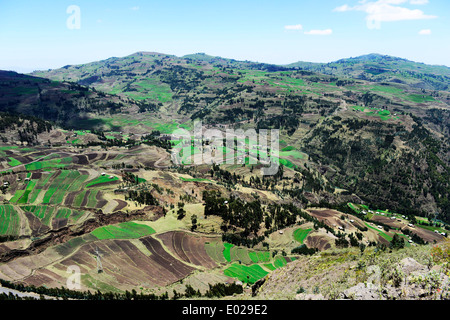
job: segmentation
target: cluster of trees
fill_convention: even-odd
[[[265,236],[260,236],[249,238],[250,237],[245,237],[239,234],[229,233],[226,233],[222,234],[222,241],[225,242],[233,244],[237,246],[245,246],[249,248],[252,248],[262,242],[265,238]]]
[[[346,238],[344,233],[338,232],[337,235],[338,238],[335,241],[336,246],[341,248],[345,248],[349,246],[355,247],[359,247],[363,244],[360,243],[361,240],[362,242],[363,234],[359,232],[353,233],[348,235],[348,241]]]
[[[5,242],[18,240],[19,238],[18,236],[12,235],[0,235],[0,243]]]
[[[246,237],[253,233],[256,237],[262,223],[264,214],[260,201],[256,200],[252,202],[245,202],[237,198],[231,198],[229,199],[222,197],[220,193],[215,191],[207,192],[209,191],[203,191],[203,198],[205,209],[204,213],[206,217],[209,215],[216,215],[221,217],[223,221],[222,230],[226,233],[230,228],[234,230],[238,228],[244,229],[241,233],[242,237]]]
[[[138,184],[141,182],[138,176],[133,174],[133,173],[125,171],[124,173],[123,171],[123,181],[125,182],[129,182],[129,183],[137,185]]]
[[[305,245],[307,244],[303,244],[299,246],[293,249],[292,249],[291,253],[294,254],[311,255],[315,254],[318,250],[317,248],[309,248]]]
[[[154,197],[150,191],[146,190],[130,190],[127,196],[125,196],[125,200],[130,200],[135,201],[141,204],[148,205],[157,205],[159,204],[158,200]]]
[[[209,284],[209,288],[203,296],[200,290],[195,290],[192,286],[187,284],[185,290],[184,294],[177,293],[174,289],[173,301],[181,298],[195,298],[195,299],[203,297],[212,298],[220,298],[228,296],[231,296],[235,294],[239,294],[243,293],[243,286],[235,283],[227,284],[222,283],[218,283],[213,285]]]
[[[9,292],[8,294],[4,293],[1,293],[0,296],[0,301],[5,300],[36,300],[36,298],[32,297],[26,297],[28,296],[22,297],[16,294]]]
[[[139,108],[139,113],[149,112],[153,112],[158,111],[160,106],[159,104],[143,101],[138,101],[137,104]]]
[[[38,142],[37,136],[44,132],[50,132],[54,126],[51,122],[43,120],[39,118],[31,116],[15,114],[11,114],[7,112],[0,112],[0,132],[3,133],[7,132],[10,133],[16,130],[17,137],[21,143],[27,142],[29,144],[34,144]],[[3,137],[4,143],[6,138]]]
[[[177,214],[177,218],[178,220],[182,220],[186,215],[186,209],[185,211],[184,206],[185,204],[183,202],[179,202],[178,205]],[[193,227],[194,225],[194,221],[192,221],[193,223]],[[195,224],[196,226],[196,223]]]
[[[445,216],[450,210],[450,168],[445,154],[448,149],[448,143],[435,137],[422,123],[421,119],[411,115],[414,121],[413,130],[409,132],[403,125],[356,119],[344,120],[338,117],[325,120],[321,125],[316,127],[305,141],[304,149],[313,161],[339,169],[329,179],[329,183],[359,195],[363,200],[377,207],[387,206],[399,213],[406,215],[423,215],[430,193],[442,214],[441,220],[450,221],[450,215]],[[394,142],[398,138],[411,149],[396,150]],[[320,190],[320,185],[316,184],[313,191]],[[310,179],[313,184],[321,181]],[[364,134],[365,138],[359,138]]]
[[[156,146],[164,149],[169,150],[172,148],[171,140],[169,139],[161,139],[161,135],[160,131],[154,130],[149,134],[141,137],[141,142],[147,145],[152,146]]]
[[[395,249],[401,249],[405,247],[405,241],[401,236],[396,233],[395,233],[392,240],[391,239],[390,245],[389,243],[390,248]]]
[[[69,299],[84,300],[168,300],[169,296],[167,292],[160,295],[139,293],[139,294],[133,289],[129,292],[128,290],[123,293],[111,292],[101,292],[98,290],[92,294],[90,291],[81,291],[71,290],[63,287],[59,288],[49,288],[41,286],[37,287],[33,285],[28,286],[23,284],[10,282],[6,280],[0,279],[1,286],[23,292],[40,294],[42,300],[44,299],[43,295],[54,297],[65,300]],[[242,286],[234,283],[228,284],[218,283],[213,285],[209,284],[209,288],[204,295],[204,296],[209,298],[230,296],[236,294],[240,294],[244,291]],[[172,299],[178,299],[183,297],[190,298],[203,297],[199,290],[194,290],[192,286],[186,285],[185,293],[181,294],[174,292]],[[24,299],[35,299],[33,298],[21,298],[11,294],[1,294],[0,299],[11,299],[15,300]]]
[[[84,145],[78,145],[81,147],[102,146],[100,147],[105,148],[116,146],[121,147],[127,147],[129,148],[136,145],[137,143],[135,140],[131,139],[125,140],[127,139],[119,139],[115,138],[113,139],[106,139],[103,141],[89,141]],[[100,137],[98,139],[102,140]]]
[[[297,129],[300,123],[299,118],[288,114],[286,115],[276,115],[272,117],[264,119],[259,120],[256,125],[257,130],[264,129],[271,129],[269,128],[278,129],[285,129],[288,135],[292,135]]]

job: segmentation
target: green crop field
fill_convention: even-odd
[[[287,263],[286,259],[283,257],[281,257],[277,256],[276,258],[275,256],[274,265],[277,269],[278,268],[284,267]]]
[[[282,147],[281,152],[286,152],[296,150],[295,147],[291,146],[288,146],[283,148]],[[281,141],[280,142],[281,144]]]
[[[272,263],[269,263],[262,265],[267,269],[271,271],[273,271],[277,269]]]
[[[352,106],[351,108],[356,111],[364,112],[367,116],[370,116],[377,117],[384,121],[392,119],[394,119],[395,118],[391,116],[391,114],[389,110],[380,110],[376,108],[372,108],[359,106]],[[395,117],[396,120],[400,117]]]
[[[296,159],[303,159],[304,157],[303,153],[299,152],[301,151],[294,150],[291,150],[287,151],[283,151],[279,152],[279,156],[282,157],[288,157],[290,156]]]
[[[55,209],[53,206],[43,205],[29,205],[27,206],[23,206],[21,207],[24,211],[33,213],[37,218],[39,218],[44,225],[50,226],[53,215]]]
[[[83,181],[88,177],[87,175],[83,176],[77,171],[72,171],[66,170],[68,171],[62,171],[66,174],[60,174],[55,181],[58,183],[57,190],[51,199],[51,203],[56,204],[61,204],[64,198],[68,191],[76,191],[80,189],[82,181]]]
[[[226,261],[230,262],[231,260],[231,248],[235,246],[234,245],[229,243],[224,243],[224,248],[223,255]]]
[[[76,207],[80,207],[82,203],[85,196],[86,192],[89,192],[89,190],[83,190],[75,196],[74,200],[72,205]]]
[[[24,190],[23,194],[19,200],[16,202],[19,204],[23,204],[28,203],[28,198],[30,194],[33,190],[35,187],[37,183],[38,182],[34,180],[29,182],[28,183],[25,190]]]
[[[231,277],[236,278],[245,283],[253,284],[254,283],[268,274],[268,272],[263,269],[260,265],[255,264],[250,266],[241,265],[235,263],[228,268],[224,270],[224,274]]]
[[[295,167],[294,166],[294,164],[290,161],[286,159],[279,159],[279,163],[286,167],[291,168]]]
[[[61,189],[64,188],[64,184],[63,184],[65,180],[68,176],[70,172],[71,171],[65,170],[61,170],[60,174],[54,179],[48,188],[45,194],[42,202],[43,204],[47,204],[51,203],[51,199],[56,192],[57,194],[63,192]]]
[[[180,177],[181,180],[187,182],[191,181],[196,182],[213,182],[213,181],[209,179],[195,178],[188,178]]]
[[[34,188],[31,192],[28,198],[28,203],[30,204],[34,203],[42,190],[44,190],[45,185],[46,185],[52,176],[52,174],[48,174],[38,179],[36,185]]]
[[[268,262],[271,260],[271,256],[269,251],[259,251],[255,252],[251,251],[247,253],[252,261],[252,262],[257,263],[264,262]]]
[[[20,225],[19,216],[12,205],[0,205],[0,235],[4,236],[7,235],[17,235],[19,230]]]
[[[8,163],[9,166],[13,167],[23,164],[20,161],[12,157],[9,157],[10,161]]]
[[[384,86],[378,85],[380,86],[374,86],[370,89],[373,91],[375,91],[389,93],[396,95],[400,95],[405,91],[402,89],[391,86]]]
[[[86,186],[87,187],[89,187],[104,183],[112,181],[116,181],[120,179],[119,178],[114,176],[110,180],[109,176],[105,176],[100,176],[89,182],[88,183]]]
[[[69,218],[72,213],[72,210],[68,208],[59,208],[55,216],[55,218]]]
[[[364,224],[367,226],[367,227],[372,229],[378,232],[382,237],[390,242],[391,240],[392,242],[392,237],[391,237],[384,232],[380,229],[372,226],[367,223]]]
[[[88,201],[86,205],[89,208],[95,208],[97,203],[97,199],[96,198],[99,191],[98,189],[94,189],[96,190],[91,190],[88,197]]]
[[[155,233],[154,229],[150,227],[145,225],[132,222],[126,222],[116,225],[111,225],[98,228],[92,231],[92,236],[93,235],[100,240],[111,239],[134,239],[138,238]]]
[[[436,101],[432,96],[426,95],[416,94],[413,94],[406,96],[405,99],[412,102],[419,103],[431,102]]]
[[[293,236],[295,240],[302,244],[304,240],[312,229],[304,229],[298,228],[300,229],[296,229],[293,233]]]
[[[251,264],[252,262],[251,258],[250,258],[248,249],[246,248],[236,247],[236,246],[230,249],[230,257],[231,261],[238,261],[245,264]]]
[[[26,170],[28,171],[32,171],[41,169],[46,170],[58,168],[63,168],[69,164],[73,162],[71,157],[67,157],[65,158],[61,158],[46,160],[38,161],[30,163],[25,165]]]

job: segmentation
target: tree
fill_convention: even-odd
[[[405,244],[403,239],[396,233],[395,233],[391,242],[390,243],[390,248],[395,249],[399,249],[404,248]]]
[[[197,225],[197,215],[193,214],[195,215],[192,215],[191,219],[192,223],[191,230],[192,231],[196,230],[198,226]]]
[[[186,211],[184,209],[184,204],[185,203],[181,202],[179,204],[178,202],[177,218],[178,220],[182,220],[185,216],[186,215]]]

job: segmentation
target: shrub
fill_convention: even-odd
[[[448,265],[450,261],[450,239],[446,239],[445,241],[439,244],[433,246],[431,250],[431,256],[434,263]]]

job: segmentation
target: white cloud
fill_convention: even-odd
[[[424,5],[429,3],[429,1],[427,0],[412,0],[409,2],[413,5]]]
[[[430,29],[425,29],[420,31],[419,30],[419,35],[431,35],[431,33],[432,33]]]
[[[303,28],[303,26],[299,24],[297,25],[286,25],[285,28],[287,30],[302,30]]]
[[[331,35],[332,33],[332,29],[327,29],[323,30],[315,30],[305,31],[304,33],[308,35]]]
[[[333,11],[338,12],[343,12],[350,11],[353,9],[346,4],[344,5],[343,5],[334,9]]]
[[[379,26],[381,22],[389,22],[411,20],[420,20],[437,18],[437,16],[425,14],[422,10],[416,9],[410,9],[399,5],[409,3],[413,5],[423,5],[428,3],[428,0],[383,0],[373,1],[361,0],[359,4],[352,7],[346,4],[336,8],[332,11],[338,12],[359,11],[367,13],[366,19],[368,27]]]
[[[136,11],[140,9],[139,6],[136,6],[129,8],[134,11]]]

